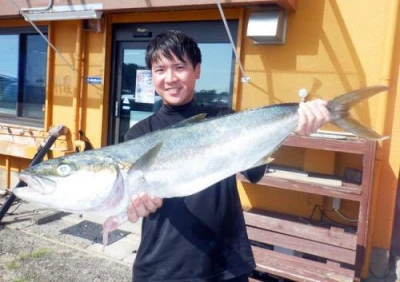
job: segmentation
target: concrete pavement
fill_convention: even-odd
[[[4,227],[20,231],[43,240],[53,241],[59,243],[67,245],[93,255],[99,256],[131,266],[133,264],[140,241],[141,222],[133,223],[127,222],[122,225],[116,230],[109,234],[109,243],[104,249],[102,243],[102,228],[103,218],[87,214],[70,214],[40,207],[40,206],[22,201],[18,201],[12,205],[7,214],[3,219],[1,223]],[[0,204],[2,203],[0,197]]]

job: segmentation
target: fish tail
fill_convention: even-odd
[[[378,93],[384,91],[388,90],[388,87],[379,85],[373,86],[359,89],[346,93],[328,102],[328,108],[330,112],[330,122],[334,124],[342,129],[355,135],[366,139],[377,140],[382,140],[388,138],[388,136],[383,136],[371,129],[366,127],[354,119],[350,116],[349,111],[352,106],[365,99],[369,98]]]

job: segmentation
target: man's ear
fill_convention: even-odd
[[[196,79],[199,79],[200,78],[201,68],[201,63],[198,63],[195,67],[195,73]]]

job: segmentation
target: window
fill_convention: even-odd
[[[234,58],[232,52],[232,48],[230,43],[198,43],[202,53],[201,76],[196,85],[195,92],[195,98],[198,103],[204,105],[213,105],[230,107],[232,106],[234,65]]]
[[[0,122],[25,125],[30,126],[43,126],[44,120],[45,89],[47,61],[47,43],[35,30],[28,28],[23,28],[19,29],[0,29]],[[42,31],[46,34],[46,30]]]

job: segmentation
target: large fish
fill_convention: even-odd
[[[106,217],[103,227],[103,244],[107,243],[107,234],[118,227],[127,217],[127,207],[132,196],[142,192],[164,198],[188,196],[203,190],[218,181],[238,172],[266,163],[269,157],[298,126],[298,104],[280,104],[236,113],[221,117],[206,119],[199,115],[166,129],[150,133],[136,139],[115,145],[48,160],[23,171],[19,176],[28,186],[14,189],[16,197],[52,208],[73,213],[89,212]],[[353,104],[388,89],[384,86],[374,86],[361,89],[339,96],[328,103],[330,114],[330,121],[345,130],[363,138],[374,139],[383,139],[384,137],[360,124],[349,116],[348,111]]]

